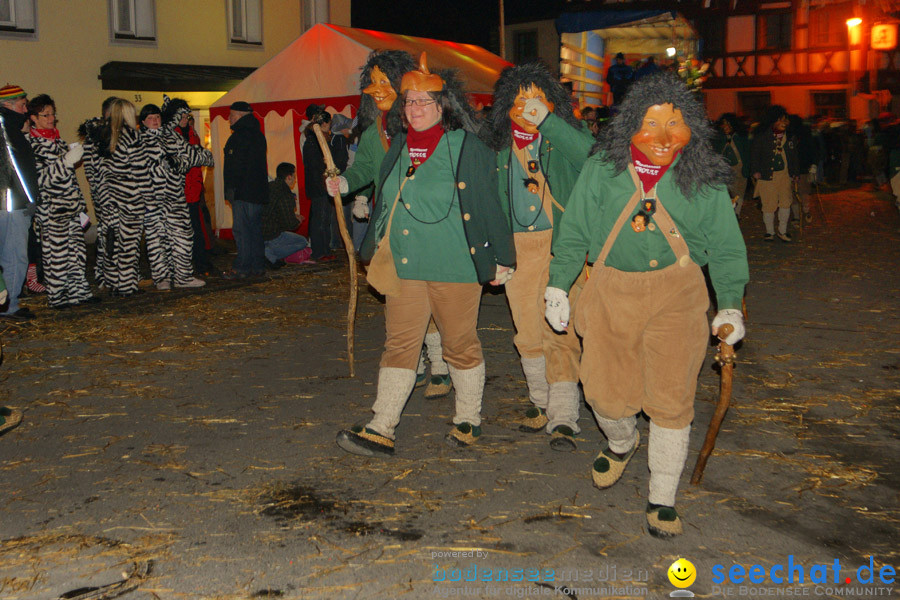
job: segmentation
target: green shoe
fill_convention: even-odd
[[[532,405],[525,413],[525,417],[518,421],[519,425],[518,429],[523,432],[532,433],[539,432],[545,428],[549,421],[545,410]]]
[[[636,439],[634,445],[625,456],[620,458],[610,451],[608,446],[598,455],[593,464],[592,469],[592,479],[595,486],[599,489],[605,489],[610,487],[616,483],[621,477],[625,469],[639,446],[640,440],[640,435],[636,431]]]
[[[448,395],[452,389],[452,381],[449,374],[443,375],[432,375],[424,394],[425,399],[433,399],[443,397]]]
[[[426,384],[427,378],[425,372],[422,373],[417,373],[415,382],[414,389],[416,389]]]
[[[389,457],[394,455],[394,441],[370,429],[359,426],[355,426],[349,430],[342,430],[337,434],[336,442],[342,449],[350,453],[363,456],[377,457]]]
[[[563,452],[572,452],[577,448],[574,431],[570,427],[563,425],[559,425],[553,429],[550,445],[551,449]]]
[[[18,409],[12,409],[5,407],[0,407],[0,435],[1,435],[17,427],[21,422],[23,418],[23,412]]]
[[[682,522],[674,507],[659,505],[648,503],[646,515],[648,530],[651,535],[658,538],[669,538],[680,535],[684,532]]]
[[[468,447],[475,443],[481,435],[482,431],[480,426],[474,426],[468,423],[462,423],[454,426],[444,439],[452,446],[459,447]]]

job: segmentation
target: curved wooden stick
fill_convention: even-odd
[[[347,346],[350,377],[355,377],[354,353],[355,331],[355,318],[357,309],[358,287],[358,278],[356,258],[352,239],[347,228],[342,205],[340,192],[333,197],[339,229],[346,249],[350,271],[350,293],[347,316]],[[334,178],[339,175],[339,171],[336,167],[326,139],[319,125],[314,123],[312,127],[321,148],[326,165],[325,176]]]
[[[716,357],[721,369],[720,384],[720,394],[714,414],[712,418],[702,447],[690,481],[694,485],[700,484],[707,461],[715,446],[716,438],[729,406],[732,391],[733,371],[735,357],[733,347],[723,341],[733,332],[734,328],[731,324],[724,324],[719,329],[717,335],[720,340]]]

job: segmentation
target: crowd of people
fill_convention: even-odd
[[[456,393],[453,425],[445,438],[453,447],[470,447],[481,439],[486,360],[477,333],[482,286],[505,286],[528,395],[517,421],[520,431],[548,434],[552,450],[575,451],[582,397],[607,441],[590,466],[591,481],[601,491],[616,484],[641,445],[638,414],[649,418],[647,459],[650,477],[645,513],[649,533],[663,538],[681,534],[684,526],[675,508],[678,484],[687,457],[697,379],[712,332],[733,346],[744,337],[742,297],[749,278],[746,249],[738,223],[746,193],[759,198],[768,239],[790,240],[788,221],[797,196],[796,217],[811,218],[802,191],[825,176],[848,181],[866,161],[880,184],[886,181],[892,122],[874,121],[866,140],[838,128],[810,126],[774,105],[752,132],[732,113],[711,122],[697,94],[676,75],[647,62],[621,91],[614,87],[615,106],[575,108],[570,93],[544,64],[535,62],[506,68],[495,85],[493,106],[479,114],[469,103],[457,74],[450,70],[430,71],[426,57],[395,50],[373,52],[360,72],[361,101],[356,123],[312,104],[305,115],[325,136],[324,142],[307,129],[303,152],[305,194],[311,199],[309,240],[296,233],[304,218],[295,211],[296,165],[279,163],[273,182],[266,175],[266,142],[250,104],[238,101],[229,106],[232,134],[224,147],[224,196],[232,208],[237,257],[225,278],[255,277],[277,264],[328,260],[339,244],[334,219],[346,218],[372,287],[385,296],[385,342],[370,421],[338,431],[337,445],[353,455],[392,457],[404,408],[412,390],[428,382],[427,397]],[[28,102],[20,87],[0,88],[0,110],[12,165],[0,165],[8,192],[7,211],[0,211],[0,255],[12,316],[22,313],[15,300],[27,276],[29,230],[37,237],[51,307],[96,302],[85,275],[85,204],[73,172],[83,160],[98,221],[96,281],[114,296],[138,294],[140,245],[144,237],[154,285],[159,290],[204,286],[197,274],[210,274],[199,169],[213,163],[190,126],[190,107],[178,98],[137,109],[119,97],[104,102],[102,115],[81,125],[81,143],[59,140],[53,100],[43,94]],[[717,313],[709,323],[710,297],[702,269],[707,266]],[[322,145],[326,143],[340,174],[328,173]],[[330,197],[343,197],[345,212],[335,215]],[[423,374],[426,355],[433,369],[430,383]],[[0,412],[1,428],[16,417]]]

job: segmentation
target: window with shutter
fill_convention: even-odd
[[[148,44],[156,41],[155,8],[155,0],[109,0],[109,15],[111,39],[115,42]]]
[[[249,47],[262,47],[262,0],[226,0],[229,25],[229,45],[234,48]]]
[[[0,0],[0,37],[34,39],[36,38],[36,0]]]

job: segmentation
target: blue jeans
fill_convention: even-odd
[[[17,210],[10,212],[0,209],[0,263],[8,292],[9,304],[6,314],[15,313],[19,308],[18,299],[24,283],[28,266],[28,233],[31,225],[32,217],[23,210]]]
[[[264,243],[266,259],[273,263],[305,248],[309,245],[306,238],[293,232],[283,231],[275,238]]]
[[[265,251],[262,233],[262,219],[263,205],[236,200],[232,202],[233,226],[232,230],[237,247],[237,255],[233,264],[233,269],[239,273],[259,275],[265,273]]]

